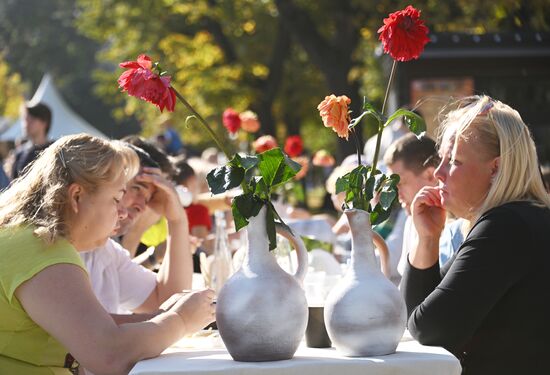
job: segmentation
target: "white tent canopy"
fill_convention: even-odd
[[[35,103],[41,102],[48,105],[52,112],[52,122],[48,137],[54,140],[66,135],[84,133],[103,138],[109,138],[84,120],[70,108],[61,96],[54,84],[51,75],[45,74],[39,86],[30,102]],[[15,123],[0,135],[0,141],[14,140],[22,138],[21,117]]]

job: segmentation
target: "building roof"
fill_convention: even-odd
[[[503,57],[550,57],[550,33],[540,32],[518,32],[514,33],[496,33],[478,34],[456,33],[434,33],[430,34],[431,42],[426,45],[425,51],[421,55],[420,59],[434,59],[464,57],[486,58]]]

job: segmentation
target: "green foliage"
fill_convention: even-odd
[[[0,53],[13,74],[18,74],[29,90],[25,92],[28,97],[36,87],[45,73],[50,73],[62,95],[72,109],[106,134],[110,136],[121,136],[135,130],[135,128],[114,127],[115,120],[109,115],[115,101],[102,101],[93,93],[94,79],[91,72],[97,65],[95,56],[102,46],[95,41],[80,34],[74,25],[78,14],[74,0],[27,0],[21,1],[5,0],[0,2]],[[2,93],[11,96],[11,92]]]
[[[3,92],[0,96],[0,117],[15,118],[19,115],[19,108],[24,98],[24,93],[26,89],[26,85],[22,82],[21,77],[18,73],[12,73],[9,68],[8,64],[4,61],[0,54],[0,92]]]
[[[313,250],[316,249],[320,249],[325,251],[329,253],[333,253],[333,246],[331,243],[327,242],[321,241],[311,236],[300,236],[308,252]]]
[[[115,80],[120,73],[118,62],[135,58],[140,53],[148,52],[155,60],[162,60],[167,70],[171,72],[178,88],[210,123],[220,123],[222,111],[229,105],[240,111],[246,109],[263,110],[265,116],[271,115],[277,131],[265,130],[281,139],[287,134],[302,134],[307,149],[314,150],[322,148],[335,152],[337,143],[335,137],[318,137],[319,117],[315,108],[332,82],[344,83],[377,105],[382,101],[385,78],[374,50],[379,46],[376,31],[387,14],[410,3],[403,1],[384,0],[376,1],[352,0],[347,2],[295,0],[290,1],[312,21],[311,34],[302,44],[303,36],[288,28],[284,28],[291,38],[290,48],[284,53],[277,53],[275,48],[281,16],[278,1],[272,0],[115,0],[5,0],[0,2],[0,49],[12,73],[18,73],[32,88],[36,86],[45,71],[52,73],[64,97],[76,111],[108,134],[116,136],[133,129],[120,127],[113,129],[114,120],[109,116],[111,110],[118,121],[138,118],[143,124],[143,136],[158,134],[158,110],[134,98],[119,95]],[[546,0],[497,0],[489,2],[419,0],[413,4],[421,10],[430,28],[435,31],[468,31],[477,33],[528,29],[542,31],[550,30],[550,9]],[[185,119],[189,113],[179,106],[174,115],[174,124],[187,143],[202,147],[213,144],[191,121],[186,127]],[[322,50],[334,57],[333,72],[323,69],[313,57]],[[376,120],[365,120],[364,136],[376,133]],[[273,62],[283,61],[283,72],[272,77]],[[352,41],[358,43],[347,53],[341,51]],[[345,84],[337,94],[348,94]],[[226,135],[220,125],[219,136]],[[344,39],[340,33],[347,33]]]
[[[376,169],[376,164],[373,162],[373,165],[368,167],[361,165],[336,180],[336,193],[345,192],[344,208],[355,208],[364,210],[370,213],[371,224],[375,225],[380,223],[387,219],[390,215],[392,206],[397,199],[398,195],[398,191],[397,186],[399,182],[399,175],[393,174],[388,177]],[[352,130],[359,124],[364,117],[370,116],[376,119],[378,123],[378,136],[380,137],[385,127],[389,126],[391,122],[400,117],[403,117],[410,130],[416,134],[419,134],[424,131],[426,127],[423,118],[415,113],[404,109],[399,109],[388,117],[379,111],[370,103],[364,98],[363,112],[351,121],[349,126]],[[374,161],[377,161],[377,155],[374,155]]]
[[[378,170],[372,171],[372,168],[361,165],[345,175],[339,178],[336,183],[336,193],[345,192],[344,209],[352,208],[361,209],[370,212],[371,225],[376,225],[382,222],[388,218],[391,212],[391,208],[397,197],[397,185],[399,182],[399,175],[393,174],[388,177]]]
[[[206,176],[212,194],[219,194],[240,185],[243,187],[243,193],[233,199],[232,208],[236,231],[248,225],[248,219],[257,215],[262,207],[266,205],[267,211],[266,224],[269,241],[270,251],[276,247],[276,238],[275,223],[285,225],[270,201],[271,196],[277,187],[284,184],[293,178],[300,169],[300,165],[292,160],[277,147],[254,156],[248,155],[244,156],[236,155],[224,166],[214,169]],[[256,169],[260,176],[253,175],[246,179],[247,172]]]

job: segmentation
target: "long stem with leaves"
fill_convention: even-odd
[[[385,110],[389,95],[392,82],[394,78],[395,72],[397,65],[397,61],[393,60],[392,67],[383,103],[381,114],[384,115]],[[374,172],[376,169],[378,158],[380,147],[383,128],[383,123],[379,120],[378,132],[376,146],[373,160],[372,169]]]

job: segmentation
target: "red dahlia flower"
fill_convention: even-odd
[[[223,113],[223,119],[222,117],[224,127],[232,134],[236,133],[239,129],[241,125],[241,120],[238,112],[231,108],[227,108]]]
[[[295,157],[300,155],[303,151],[303,142],[300,136],[298,135],[294,135],[287,138],[285,143],[284,150],[290,157]]]
[[[261,153],[277,147],[277,142],[275,138],[273,136],[269,135],[265,135],[260,137],[253,142],[253,147],[256,153]]]
[[[129,61],[118,64],[120,67],[130,69],[121,74],[118,80],[119,86],[123,91],[127,91],[129,95],[142,99],[156,105],[162,111],[166,108],[169,112],[173,112],[176,100],[176,94],[170,84],[171,77],[166,75],[162,76],[152,71],[152,63],[149,56],[143,54],[138,56],[137,61]]]
[[[420,19],[420,11],[409,5],[403,10],[391,13],[388,18],[384,18],[384,25],[377,31],[380,34],[379,39],[384,44],[384,52],[389,54],[395,61],[408,61],[412,59],[417,59],[430,39],[427,37],[429,30]]]

